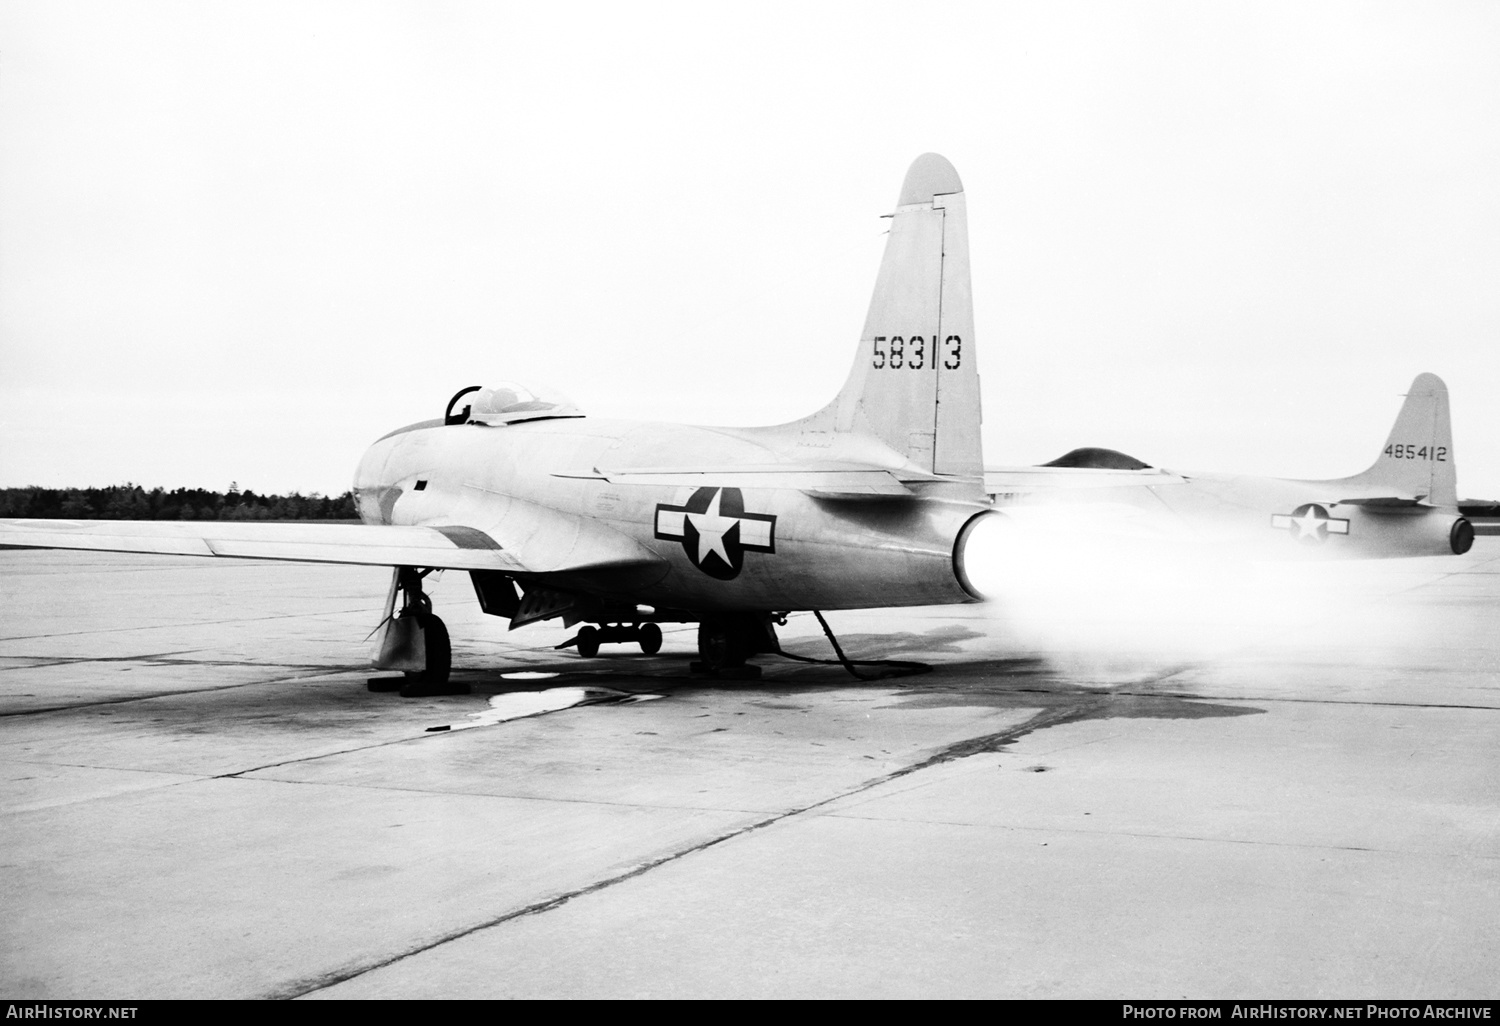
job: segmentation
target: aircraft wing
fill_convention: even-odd
[[[0,519],[0,546],[41,547],[391,566],[403,565],[439,569],[492,570],[513,573],[532,571],[487,533],[464,526],[389,526],[307,523],[260,523],[205,521],[91,521],[30,519]]]

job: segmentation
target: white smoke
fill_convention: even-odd
[[[964,551],[964,569],[976,589],[985,595],[996,627],[1019,646],[1076,671],[1134,674],[1223,657],[1344,649],[1356,656],[1402,618],[1395,596],[1415,582],[1410,560],[1359,562],[1266,559],[1264,549],[1240,549],[1218,536],[1187,533],[1179,522],[1142,516],[1139,510],[1095,503],[1030,508],[987,519],[975,528]]]

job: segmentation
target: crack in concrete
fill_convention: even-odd
[[[770,810],[762,809],[731,808],[720,805],[665,804],[636,801],[611,801],[597,798],[563,797],[483,791],[470,791],[398,786],[387,784],[368,784],[351,781],[331,781],[303,780],[266,776],[245,779],[263,783],[288,784],[301,786],[334,787],[405,794],[418,794],[448,797],[484,799],[622,808],[694,812],[718,812],[731,815],[776,815]],[[196,779],[218,779],[241,778],[243,773],[259,772],[257,769],[214,777],[200,777]],[[324,756],[310,757],[309,761]]]
[[[981,752],[994,751],[1034,731],[1061,724],[1090,714],[1105,701],[1086,702],[1083,709],[1045,710],[1005,731],[960,741],[919,762],[866,781],[840,793],[778,813],[669,854],[652,859],[623,872],[452,931],[392,956],[293,982],[265,996],[272,999],[292,999],[320,991],[482,931],[527,916],[543,914],[571,902],[636,878],[657,868],[866,791],[931,766]]]
[[[181,656],[194,651],[190,649],[151,654],[141,654],[121,656],[73,657],[61,656],[10,656],[5,658],[30,659],[35,661],[24,666],[0,667],[5,670],[22,669],[62,665],[72,665],[90,663],[106,663],[140,661],[147,662]]]
[[[1451,709],[1489,711],[1500,711],[1500,706],[1475,705],[1451,703],[1353,700],[1261,696],[1232,696],[1192,694],[1177,692],[1136,692],[1116,691],[1115,694],[1146,698],[1170,698],[1198,701],[1250,703],[1278,703],[1430,709]]]
[[[239,617],[230,619],[173,623],[159,623],[80,631],[62,632],[47,634],[0,637],[0,643],[28,640],[75,637],[89,635],[169,629],[183,629],[231,624],[263,622],[269,620],[369,613],[368,606],[351,609],[311,611],[276,614],[257,617]]]
[[[121,663],[136,662],[149,666],[245,667],[271,669],[295,669],[343,671],[345,667],[328,667],[323,664],[308,664],[219,659],[185,658],[187,654],[196,650],[183,650],[179,652],[140,655],[83,657],[4,657],[31,659],[26,664],[15,666],[0,666],[0,672],[101,663]]]
[[[201,774],[148,768],[83,764],[43,759],[19,757],[21,758],[4,758],[4,762],[15,765],[88,769],[112,772],[155,774],[190,778],[194,780],[212,779]]]
[[[979,823],[937,819],[919,819],[911,817],[889,817],[865,816],[835,811],[827,814],[831,817],[881,823],[908,823],[1043,834],[1062,834],[1086,837],[1124,837],[1151,840],[1165,840],[1306,850],[1349,851],[1377,855],[1500,860],[1500,856],[1477,852],[1455,852],[1427,851],[1330,843],[1320,844],[1238,838],[1123,830],[1073,828],[1061,826],[1029,826],[1014,824]]]
[[[210,687],[188,688],[137,695],[132,695],[60,705],[8,711],[0,711],[0,719],[66,711],[71,711],[164,698],[206,694],[266,684],[282,684],[351,672],[347,670],[318,668],[321,672],[283,676]]]
[[[230,779],[241,778],[248,774],[276,768],[348,754],[417,741],[441,735],[430,735],[425,733],[418,735],[392,739],[334,751],[299,757],[206,777],[203,779]],[[316,784],[320,782],[310,781],[289,781],[266,777],[267,782]]]
[[[973,755],[997,752],[1032,732],[1099,716],[1115,692],[1090,694],[1088,700],[1063,708],[1046,709],[1005,730],[959,741],[918,762],[876,777],[836,794],[764,818],[616,874],[447,933],[392,956],[292,982],[266,996],[277,999],[292,999],[321,991],[461,939],[520,918],[543,914],[573,901],[632,880],[665,865],[865,792],[931,767]],[[1168,694],[1140,694],[1133,697],[1205,701],[1203,696]],[[1350,846],[1313,846],[1337,850],[1360,851],[1378,854],[1407,854]],[[1230,843],[1278,845],[1278,842],[1239,841]],[[1170,840],[1170,835],[1132,835]],[[1181,839],[1211,841],[1220,839],[1190,837]],[[1346,704],[1382,704],[1386,703],[1341,703]],[[1215,696],[1212,701],[1227,701]]]

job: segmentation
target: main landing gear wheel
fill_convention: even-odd
[[[704,619],[699,625],[698,644],[701,665],[710,672],[717,672],[729,668],[743,666],[749,654],[743,631],[737,629],[733,622],[722,618]]]
[[[643,653],[647,655],[653,655],[660,651],[663,639],[660,627],[654,623],[646,623],[639,626],[637,630],[638,643]]]
[[[451,641],[444,622],[433,613],[419,613],[416,618],[424,636],[427,666],[423,671],[406,671],[406,683],[399,692],[402,697],[425,697],[441,695],[467,694],[471,691],[468,684],[450,682],[451,662]]]
[[[757,653],[780,651],[769,614],[736,613],[704,617],[700,622],[698,636],[699,660],[690,665],[693,672],[733,679],[756,679],[762,674],[760,667],[746,664],[746,659]]]
[[[372,661],[376,668],[403,671],[402,677],[371,678],[367,685],[371,692],[398,691],[404,697],[419,697],[470,693],[469,685],[451,683],[452,650],[450,638],[444,622],[432,612],[432,601],[423,593],[421,581],[429,571],[401,565],[395,569],[387,599],[377,654]],[[400,611],[396,612],[397,597],[401,599]]]

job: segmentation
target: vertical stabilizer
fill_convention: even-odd
[[[912,163],[902,187],[853,368],[838,398],[813,421],[832,416],[834,432],[871,434],[923,472],[982,481],[983,465],[980,436],[981,408],[975,349],[964,192],[956,170],[944,157],[929,152]]]
[[[1414,380],[1387,440],[1376,461],[1368,470],[1351,480],[1363,485],[1388,487],[1394,494],[1415,496],[1431,506],[1457,507],[1456,476],[1447,389],[1443,381],[1432,373],[1422,373]]]

